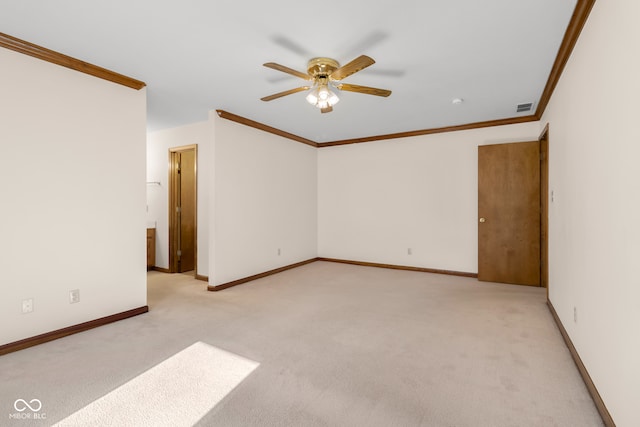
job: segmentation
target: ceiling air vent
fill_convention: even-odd
[[[517,107],[517,113],[531,111],[533,104],[533,103],[529,102],[531,103],[526,103],[518,104]]]

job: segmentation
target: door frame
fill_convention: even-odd
[[[168,166],[169,170],[169,204],[169,272],[174,273],[178,272],[178,258],[176,255],[176,248],[179,247],[178,218],[176,207],[180,194],[180,179],[179,181],[177,154],[188,151],[194,151],[194,172],[195,176],[194,189],[195,200],[194,213],[195,217],[194,244],[194,277],[197,277],[198,266],[197,247],[198,249],[197,232],[197,213],[198,199],[197,195],[198,181],[197,167],[198,161],[197,143],[191,145],[169,148],[169,162]]]
[[[548,253],[549,243],[549,205],[550,201],[549,196],[550,192],[549,187],[549,123],[547,123],[538,138],[539,148],[539,158],[540,168],[539,172],[540,206],[540,281],[538,286],[546,288],[547,301],[549,298],[549,257]]]
[[[549,244],[548,238],[549,220],[549,132],[549,123],[547,123],[539,137],[540,147],[540,185],[541,207],[540,211],[541,219],[541,236],[540,247],[541,253],[540,257],[541,273],[541,286],[546,287],[547,300],[549,296],[549,258],[548,254]]]

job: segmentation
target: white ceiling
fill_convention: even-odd
[[[516,113],[516,104],[539,101],[577,0],[399,0],[389,1],[355,0],[329,1],[257,0],[114,0],[99,2],[80,0],[0,0],[0,31],[19,38],[126,75],[147,83],[149,131],[205,120],[210,109],[221,109],[318,142],[347,139],[509,118],[533,113]],[[378,87],[394,91],[389,98],[340,91],[341,100],[332,113],[323,114],[305,102],[304,91],[266,103],[260,97],[304,85],[304,80],[261,66],[271,61],[305,72],[307,60],[316,56],[328,56],[344,64],[364,53],[376,60],[376,64],[343,80],[347,83]],[[462,105],[452,105],[452,98],[464,98]]]

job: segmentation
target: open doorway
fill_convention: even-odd
[[[182,147],[170,148],[169,153],[169,261],[169,269],[171,273],[193,272],[194,278],[197,273],[197,145],[191,145]]]

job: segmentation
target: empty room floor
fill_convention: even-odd
[[[140,410],[164,412],[168,420],[171,411],[179,411],[185,424],[207,426],[597,426],[603,424],[546,305],[545,289],[479,282],[469,278],[323,262],[314,263],[219,292],[205,292],[206,283],[181,274],[148,273],[149,313],[0,357],[0,406],[11,414],[15,400],[37,398],[47,419],[31,420],[8,419],[8,414],[1,414],[1,425],[76,425],[69,416],[105,396],[130,401],[123,385],[130,383],[142,384],[149,396],[161,396],[164,390],[180,386],[181,378],[173,367],[170,380],[141,383],[146,371],[165,372],[158,368],[197,342],[255,364],[255,368],[192,421],[187,416],[196,405],[197,385],[181,399],[172,399],[172,406],[146,408],[146,398],[136,397],[135,406]],[[217,362],[206,363],[206,356],[184,369],[200,369],[206,391],[221,387],[215,379]],[[95,414],[92,425],[123,425],[114,417]]]

